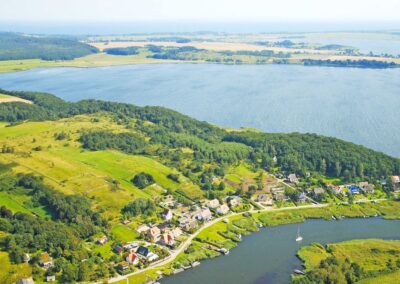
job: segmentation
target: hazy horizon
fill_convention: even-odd
[[[353,32],[382,31],[400,31],[400,21],[363,22],[307,21],[280,22],[276,21],[165,21],[115,22],[93,21],[8,21],[0,20],[0,31],[5,32],[16,32],[46,34],[101,34],[170,33],[214,32],[229,33],[290,33],[323,32]]]

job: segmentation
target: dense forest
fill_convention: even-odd
[[[80,140],[84,148],[93,150],[116,149],[130,154],[137,153],[159,157],[162,162],[181,171],[185,175],[195,182],[199,183],[203,189],[209,189],[210,185],[208,181],[212,175],[223,176],[224,168],[240,161],[247,161],[255,168],[264,168],[268,170],[278,167],[285,172],[293,172],[303,175],[309,171],[333,177],[341,177],[348,181],[365,179],[374,180],[391,175],[400,173],[400,160],[355,144],[343,141],[339,139],[312,134],[270,134],[251,131],[229,132],[205,122],[202,122],[168,109],[160,107],[139,107],[128,104],[91,100],[86,100],[75,103],[66,102],[50,94],[23,92],[9,92],[0,90],[3,93],[20,97],[34,102],[34,104],[14,103],[0,104],[0,120],[16,123],[25,120],[51,120],[81,114],[88,114],[102,111],[112,113],[119,124],[126,124],[128,131],[131,127],[130,120],[135,119],[135,133],[114,133],[105,131],[82,133]],[[187,147],[193,150],[193,154],[186,154],[179,151],[170,151],[183,147]],[[183,161],[189,159],[193,160],[190,165],[184,165]],[[202,171],[202,175],[194,174]]]
[[[0,60],[12,60],[31,59],[54,60],[70,60],[91,54],[97,53],[99,49],[70,38],[35,36],[12,33],[0,33]]]
[[[93,280],[99,277],[107,277],[113,269],[102,262],[99,256],[89,251],[83,246],[83,242],[106,228],[107,222],[100,216],[99,212],[94,212],[91,208],[91,201],[81,195],[65,195],[56,191],[44,184],[41,177],[20,174],[18,175],[4,175],[0,177],[0,190],[10,194],[24,194],[30,196],[30,201],[24,205],[33,208],[43,207],[49,213],[46,218],[18,212],[14,214],[3,205],[0,209],[0,231],[11,233],[4,238],[4,249],[9,253],[11,260],[15,263],[23,263],[23,253],[34,253],[31,262],[34,274],[45,273],[39,266],[39,256],[35,254],[39,251],[46,252],[56,258],[54,265],[47,272],[47,276],[63,271],[60,281],[65,282],[84,281]]]
[[[346,67],[369,68],[378,69],[391,68],[398,67],[397,63],[391,62],[386,62],[374,60],[329,60],[331,59],[325,60],[304,59],[302,63],[306,66],[318,66],[341,67]]]
[[[139,47],[121,47],[119,48],[108,48],[104,49],[104,52],[111,55],[120,55],[124,56],[131,55],[135,55],[139,53]]]

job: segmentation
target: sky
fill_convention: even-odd
[[[0,18],[2,22],[11,21],[15,22],[30,21],[79,21],[126,22],[149,21],[242,21],[285,22],[306,21],[310,22],[317,21],[345,21],[400,22],[400,0],[269,0],[0,0]]]

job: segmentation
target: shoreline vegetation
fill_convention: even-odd
[[[334,138],[311,134],[274,134],[248,130],[227,130],[162,107],[140,107],[130,104],[93,100],[67,102],[51,94],[0,90],[4,97],[27,100],[32,103],[17,101],[0,103],[0,249],[6,254],[3,260],[10,269],[0,273],[0,279],[11,284],[20,278],[32,276],[39,284],[49,276],[55,276],[58,282],[93,282],[104,281],[126,283],[145,283],[164,275],[179,272],[201,260],[226,253],[240,242],[241,236],[258,231],[260,226],[272,226],[301,222],[309,218],[338,219],[349,217],[381,216],[387,219],[400,219],[399,185],[400,160],[370,149]]]
[[[183,36],[164,35],[91,37],[81,38],[80,40],[71,38],[33,37],[36,42],[33,49],[22,46],[20,40],[29,42],[30,36],[8,33],[0,33],[0,39],[4,39],[0,49],[0,73],[20,71],[41,67],[100,67],[132,64],[175,63],[190,63],[203,64],[207,63],[232,65],[249,64],[292,64],[310,66],[318,66],[364,68],[398,68],[400,64],[400,57],[387,54],[362,54],[356,48],[335,44],[324,45],[322,44],[295,42],[285,38],[271,35],[258,36],[254,35],[214,35],[214,34]],[[43,49],[36,49],[39,45]]]
[[[302,247],[298,252],[298,256],[303,263],[305,270],[305,275],[295,275],[291,278],[293,284],[320,282],[327,283],[360,283],[364,284],[371,283],[394,283],[399,280],[400,270],[400,241],[396,240],[366,239],[360,240],[352,240],[330,244],[323,246],[317,243]]]

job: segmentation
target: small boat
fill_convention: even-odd
[[[300,242],[304,239],[303,238],[300,234],[300,228],[298,225],[297,237],[296,238],[296,242]]]
[[[300,275],[305,275],[305,272],[297,269],[296,270],[295,268],[294,273]]]

